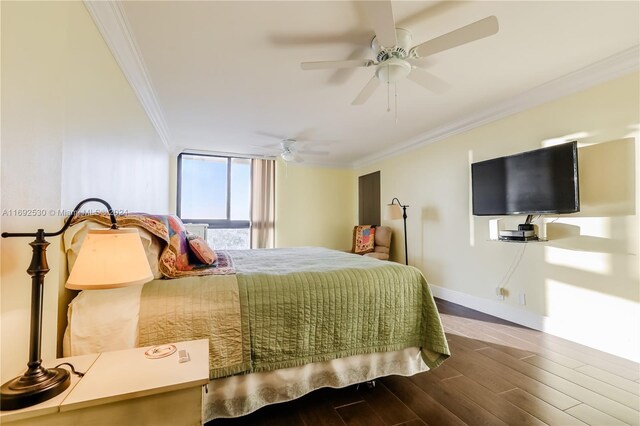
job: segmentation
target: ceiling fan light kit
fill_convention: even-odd
[[[286,150],[281,153],[281,158],[285,161],[287,162],[296,160],[296,156],[295,155],[292,151],[288,150]]]
[[[407,77],[412,69],[411,65],[405,60],[397,58],[391,58],[377,66],[376,73],[376,77],[384,83],[394,83]]]

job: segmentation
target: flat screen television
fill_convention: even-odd
[[[473,214],[481,216],[564,213],[572,213],[580,211],[579,193],[577,141],[475,163],[471,164],[472,182]]]

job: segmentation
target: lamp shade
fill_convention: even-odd
[[[118,229],[93,229],[89,231],[82,245],[76,261],[66,284],[66,288],[76,290],[103,289],[116,288],[143,284],[154,279],[137,229],[131,228],[120,228]]]
[[[401,209],[401,206],[397,204],[387,204],[386,210],[385,217],[388,220],[393,220],[402,219],[403,217],[403,213]]]

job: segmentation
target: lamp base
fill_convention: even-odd
[[[34,371],[30,371],[5,383],[1,387],[0,409],[4,411],[9,410],[14,410],[34,405],[45,401],[52,398],[61,393],[69,387],[71,381],[69,372],[65,369],[59,368],[47,369],[40,367]]]

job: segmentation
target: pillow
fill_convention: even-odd
[[[192,254],[196,257],[198,261],[204,264],[211,265],[216,262],[217,258],[216,253],[211,249],[203,238],[199,236],[192,234],[187,234],[187,239],[189,244],[189,248]]]
[[[358,254],[362,254],[369,253],[374,251],[375,243],[375,226],[367,225],[354,226],[353,245],[352,252]]]

